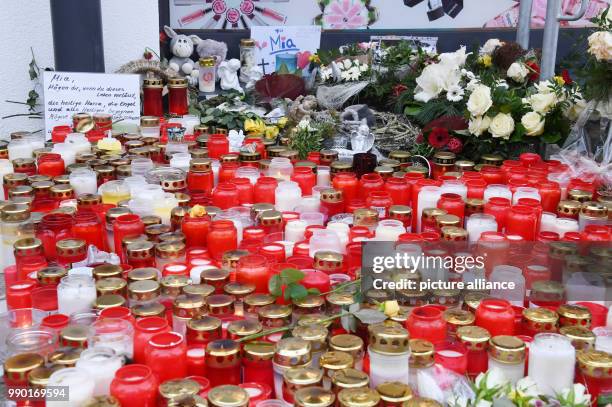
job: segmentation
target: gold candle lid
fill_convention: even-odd
[[[160,280],[160,284],[162,288],[162,292],[167,295],[177,296],[182,292],[183,288],[190,284],[191,280],[187,276],[181,275],[169,275],[164,277]]]
[[[43,250],[42,241],[39,239],[31,237],[20,239],[13,244],[14,252],[22,256],[34,255],[38,255],[43,254]]]
[[[388,403],[395,403],[391,405],[400,405],[398,404],[410,400],[413,396],[412,389],[406,384],[399,382],[396,381],[392,382],[387,382],[379,384],[376,389],[380,396],[382,401]]]
[[[155,242],[159,241],[159,236],[167,233],[171,232],[171,228],[169,225],[161,224],[152,224],[145,227],[145,233],[148,239]]]
[[[578,350],[585,350],[594,348],[596,339],[596,335],[589,329],[585,327],[579,326],[567,326],[560,328],[559,333],[569,338],[573,346]]]
[[[209,159],[192,159],[190,162],[190,171],[195,172],[201,173],[202,172],[206,173],[211,171],[212,167],[212,161]]]
[[[243,357],[252,361],[268,361],[273,359],[275,352],[275,346],[272,342],[256,341],[249,341],[244,345],[243,350]]]
[[[582,205],[580,201],[574,200],[561,200],[558,204],[557,209],[557,213],[561,214],[573,216],[578,215],[581,209]]]
[[[154,245],[152,242],[144,240],[146,241],[141,241],[131,242],[127,244],[126,249],[127,257],[134,260],[143,259],[148,259],[154,256]]]
[[[354,367],[354,360],[353,356],[349,353],[340,351],[329,351],[320,356],[320,366],[327,371],[332,370],[339,370]]]
[[[385,165],[381,165],[374,168],[374,172],[380,175],[385,179],[391,176],[395,170],[393,167]]]
[[[201,272],[200,277],[201,281],[212,285],[219,284],[229,280],[230,274],[229,270],[221,269],[209,269]]]
[[[468,209],[475,213],[478,212],[483,212],[485,203],[484,200],[475,198],[468,198],[466,201],[466,209]]]
[[[364,346],[364,342],[359,336],[351,334],[338,334],[340,335],[335,335],[330,338],[329,343],[331,349],[336,351],[347,352],[354,352],[361,351]]]
[[[273,304],[276,301],[273,295],[262,293],[253,293],[255,294],[250,294],[245,297],[243,301],[244,301],[245,305],[252,307],[262,307]]]
[[[3,177],[3,184],[9,187],[13,187],[26,184],[28,180],[28,175],[24,173],[8,173],[10,174],[5,174]]]
[[[411,352],[409,362],[409,366],[413,368],[423,368],[431,366],[434,364],[434,347],[432,343],[426,340],[422,339],[410,339],[410,348]]]
[[[141,280],[139,281],[135,281],[128,284],[128,294],[130,299],[134,300],[143,301],[150,300],[156,298],[160,295],[160,285],[157,281],[153,280]]]
[[[432,399],[420,397],[414,397],[409,400],[403,403],[401,407],[442,407],[442,404],[441,404],[436,401]]]
[[[328,330],[323,325],[313,324],[312,325],[296,326],[292,331],[292,336],[303,339],[311,342],[312,352],[316,352],[324,350],[326,347],[326,341],[328,334]]]
[[[163,382],[159,385],[158,389],[161,397],[167,400],[173,399],[181,396],[188,395],[196,395],[201,389],[201,385],[197,382],[193,380],[187,379],[171,379]]]
[[[398,160],[390,158],[386,158],[388,159],[383,159],[379,160],[378,164],[379,166],[390,167],[394,170],[392,171],[399,171],[401,162]]]
[[[127,300],[123,296],[116,294],[104,294],[97,297],[94,303],[94,308],[101,310],[108,308],[125,306]]]
[[[107,225],[114,223],[114,220],[123,215],[130,214],[131,210],[127,208],[123,207],[117,207],[113,208],[107,209],[106,216]]]
[[[321,387],[315,386],[298,389],[294,395],[295,405],[301,407],[328,407],[333,405],[335,401],[335,397],[334,393]]]
[[[20,375],[25,375],[29,372],[36,368],[43,367],[45,362],[44,358],[40,355],[35,353],[23,353],[8,357],[4,363],[4,367],[5,375],[8,374],[11,376]]]
[[[234,296],[240,298],[244,297],[254,292],[256,288],[254,284],[246,283],[235,282],[231,282],[224,285],[223,289],[226,294]]]
[[[536,331],[549,332],[556,330],[557,322],[559,317],[556,312],[546,308],[539,307],[537,308],[528,308],[524,309],[522,313],[523,323],[527,324]]]
[[[593,196],[593,193],[589,191],[577,189],[573,189],[568,191],[568,199],[580,202],[584,202],[592,200]]]
[[[434,154],[433,159],[434,163],[440,165],[452,165],[454,164],[456,159],[456,155],[454,153],[445,151],[439,151]]]
[[[19,222],[27,220],[30,216],[30,211],[28,205],[19,203],[20,204],[9,204],[4,206],[1,211],[0,216],[1,220],[7,222]]]
[[[353,224],[356,226],[375,226],[379,219],[379,215],[377,211],[369,208],[360,208],[353,211]]]
[[[462,241],[467,240],[468,234],[467,230],[463,228],[459,227],[451,226],[445,226],[441,228],[442,236],[444,240],[449,241]]]
[[[264,212],[267,211],[273,211],[275,208],[273,204],[267,203],[256,203],[251,207],[251,211],[250,213],[253,220],[259,219],[259,215]]]
[[[175,77],[173,78],[169,78],[167,82],[167,86],[170,88],[186,88],[188,85],[187,79],[182,77]]]
[[[83,407],[121,407],[119,401],[115,398],[111,396],[105,395],[97,396],[90,399],[83,404]]]
[[[305,326],[303,327],[315,325],[323,327],[327,329],[331,325],[333,321],[329,319],[329,316],[324,314],[318,313],[311,313],[307,314],[301,315],[298,318],[297,325],[298,327]]]
[[[339,155],[338,151],[325,149],[327,150],[320,150],[320,156],[321,160],[326,161],[333,161],[338,159]]]
[[[176,242],[160,242],[155,247],[156,256],[162,259],[177,259],[185,256],[186,251],[186,247],[184,243]]]
[[[60,282],[61,278],[67,275],[67,271],[65,268],[58,266],[48,266],[37,271],[37,279],[41,285],[57,284]]]
[[[502,363],[513,364],[523,363],[526,355],[526,344],[519,338],[514,336],[502,335],[491,337],[489,344],[489,353],[490,357],[497,361]]]
[[[560,317],[559,323],[563,326],[567,324],[576,325],[576,323],[567,320],[585,321],[577,324],[587,327],[590,327],[591,314],[590,310],[586,307],[578,305],[566,304],[562,304],[557,308],[557,312]]]
[[[408,331],[398,325],[399,326],[381,323],[369,326],[370,336],[369,346],[371,350],[375,352],[387,355],[393,355],[409,353],[410,352],[409,343],[409,336]]]
[[[250,254],[247,250],[235,249],[237,250],[233,250],[225,252],[222,257],[222,268],[230,270],[235,270],[238,262],[241,258]]]
[[[156,225],[161,224],[162,220],[159,216],[151,215],[147,216],[142,216],[141,220],[145,227],[152,225]]]
[[[389,158],[398,161],[402,163],[408,162],[411,156],[411,153],[407,151],[401,150],[394,150],[389,153]]]
[[[152,280],[157,281],[159,272],[156,268],[149,267],[145,268],[138,268],[134,269],[129,272],[127,277],[129,282],[141,281],[148,280]]]
[[[608,208],[604,205],[597,202],[588,201],[583,203],[581,207],[581,214],[587,217],[594,218],[608,218]]]
[[[259,321],[247,319],[230,322],[227,328],[227,332],[231,335],[235,337],[240,338],[256,334],[262,331],[263,327]]]
[[[249,400],[249,393],[244,389],[235,385],[223,385],[212,388],[207,395],[208,402],[214,407],[244,407],[248,406]]]
[[[274,210],[268,210],[260,213],[257,218],[261,226],[271,226],[278,225],[282,223],[282,213],[278,211]]]
[[[500,165],[502,164],[504,160],[502,156],[494,154],[484,154],[480,157],[480,161],[482,164],[491,165]]]
[[[404,205],[392,205],[389,209],[389,216],[390,218],[394,218],[410,216],[412,213],[412,209],[410,206]]]
[[[57,350],[52,353],[48,356],[48,361],[54,365],[65,367],[75,367],[77,361],[80,359],[81,353],[85,348],[65,347]]]
[[[12,188],[8,191],[9,199],[13,199],[19,197],[33,197],[34,193],[34,189],[31,186],[27,185],[19,185],[21,186],[16,186]]]
[[[99,295],[112,294],[117,294],[124,295],[127,285],[127,281],[125,279],[117,277],[109,277],[107,278],[103,278],[96,281],[96,289]]]
[[[163,304],[156,302],[146,302],[148,303],[137,304],[131,307],[131,312],[136,318],[140,318],[152,316],[156,316],[165,318],[166,313],[166,309]]]
[[[341,407],[371,407],[378,406],[381,399],[379,394],[375,390],[367,388],[350,388],[341,390],[338,394],[338,399]]]
[[[342,267],[343,261],[343,255],[340,253],[332,251],[317,251],[314,256],[314,268],[318,270],[325,271],[330,271],[337,270]]]
[[[491,337],[488,331],[484,328],[477,326],[462,326],[457,329],[456,333],[457,339],[470,349],[477,350],[481,350],[486,349],[489,341]]]
[[[447,211],[443,209],[437,208],[424,208],[422,214],[422,218],[425,220],[435,220],[435,218],[439,216],[446,215]]]
[[[190,284],[182,288],[184,294],[195,295],[201,296],[203,298],[210,296],[216,290],[213,286],[206,284]]]
[[[85,255],[87,248],[86,241],[81,239],[73,238],[63,239],[56,242],[56,251],[58,256],[64,256]]]
[[[209,314],[214,315],[222,314],[227,313],[233,310],[233,306],[235,299],[233,296],[224,294],[215,294],[207,297],[206,300],[209,310]]]
[[[58,366],[48,367],[41,366],[33,369],[28,373],[28,381],[31,387],[38,388],[44,388],[47,386],[50,376],[56,371],[62,368],[62,366]]]
[[[457,227],[461,225],[461,218],[455,215],[449,214],[444,214],[446,215],[441,215],[435,216],[436,223],[439,229],[440,228],[447,226],[455,226]]]
[[[321,191],[320,192],[320,199],[322,202],[333,203],[339,202],[343,201],[343,194],[341,190],[337,190],[332,188],[328,188]]]
[[[287,370],[283,373],[283,377],[285,382],[291,384],[301,386],[315,385],[320,383],[322,379],[323,375],[323,371],[320,369],[309,367],[292,367]]]
[[[355,303],[355,299],[353,293],[346,292],[342,292],[338,291],[338,292],[331,293],[326,296],[326,300],[329,304],[337,306],[347,306],[351,305]]]
[[[459,160],[455,162],[455,166],[458,170],[463,171],[469,171],[474,169],[475,164],[473,161],[467,160]]]
[[[75,343],[79,343],[82,347],[86,346],[89,333],[90,330],[88,326],[77,324],[70,324],[61,330],[59,335],[60,339],[66,342]]]
[[[319,295],[306,295],[308,296],[298,299],[292,301],[294,307],[304,309],[309,309],[318,308],[323,306],[325,302],[324,298]]]
[[[189,319],[196,318],[203,315],[205,311],[205,301],[203,297],[199,295],[185,294],[180,294],[174,299],[173,306],[173,313],[176,317],[180,318]]]
[[[475,315],[469,311],[456,308],[450,308],[443,313],[443,317],[446,322],[451,325],[455,326],[456,329],[461,326],[465,326],[472,325],[475,320]]]
[[[308,341],[298,338],[282,338],[276,345],[274,358],[274,362],[279,365],[288,367],[304,365],[311,361],[311,345]]]
[[[289,305],[281,304],[271,304],[260,307],[258,311],[260,318],[273,319],[279,319],[288,318],[292,314],[292,310]]]
[[[331,377],[332,383],[334,387],[339,389],[350,388],[354,388],[367,387],[369,384],[369,376],[363,371],[352,368],[346,368],[334,372]]]
[[[604,351],[594,350],[585,350],[577,354],[578,365],[583,375],[591,377],[608,379],[612,377],[612,354]]]
[[[95,279],[97,280],[105,278],[116,277],[122,277],[123,272],[122,268],[118,265],[108,264],[104,264],[94,267],[92,272]]]

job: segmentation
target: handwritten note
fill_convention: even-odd
[[[308,56],[306,53],[316,53],[320,46],[321,34],[321,26],[253,26],[251,29],[251,38],[255,40],[256,44],[256,61],[258,66],[262,68],[265,74],[272,73],[281,67],[276,65],[279,60],[278,56],[283,56],[289,54],[298,54],[298,59],[301,60],[300,55]],[[297,67],[301,68],[300,63],[295,60],[294,64],[297,62]],[[308,58],[303,58],[306,62]]]
[[[54,126],[71,124],[73,115],[80,112],[93,113],[111,113],[114,120],[122,119],[127,123],[138,123],[140,116],[140,80],[138,75],[59,72],[44,72],[45,128],[48,139]]]

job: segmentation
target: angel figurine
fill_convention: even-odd
[[[363,118],[356,131],[351,134],[351,144],[352,150],[356,153],[361,152],[365,152],[369,151],[372,147],[374,142],[374,137],[371,135],[369,126],[367,124],[367,120]]]
[[[221,89],[226,90],[234,89],[242,93],[245,93],[239,83],[238,72],[241,66],[240,60],[236,59],[232,59],[230,60],[221,62],[218,68],[218,74],[220,78],[220,85]]]

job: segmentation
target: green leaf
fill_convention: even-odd
[[[285,301],[289,301],[291,298],[291,291],[290,291],[287,286],[284,292],[283,297]]]
[[[404,114],[408,116],[414,116],[418,115],[421,111],[422,110],[420,106],[416,105],[407,105],[404,109]]]
[[[282,270],[280,274],[282,282],[287,285],[301,281],[304,277],[305,276],[303,272],[297,269],[287,268],[289,269],[286,269]]]
[[[202,123],[205,124],[210,122],[214,120],[214,117],[210,115],[206,115],[208,116],[204,116],[201,120]]]
[[[321,293],[319,289],[315,288],[309,288],[308,290],[308,294],[313,295],[320,295]]]
[[[507,114],[512,112],[512,106],[510,104],[501,105],[499,109],[501,113],[505,113]]]
[[[32,59],[30,63],[29,64],[29,72],[30,80],[34,80],[34,79],[38,78],[38,68],[34,57],[32,57]]]
[[[269,280],[268,285],[268,289],[271,295],[275,296],[276,297],[280,297],[282,294],[282,286],[281,279],[280,275],[277,274],[272,276]]]
[[[290,283],[287,287],[286,291],[289,291],[291,299],[294,300],[298,300],[304,298],[308,296],[308,290],[303,286],[299,284],[294,283]]]
[[[557,133],[548,133],[544,135],[540,138],[546,143],[551,144],[557,143],[561,138],[562,137],[561,134]]]

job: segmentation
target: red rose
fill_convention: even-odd
[[[428,136],[428,141],[431,146],[437,149],[442,148],[448,144],[450,137],[448,130],[438,127],[433,127],[431,131]]]
[[[418,144],[422,144],[424,141],[424,137],[422,133],[421,133],[416,137],[415,142]]]
[[[540,76],[540,67],[536,62],[530,61],[529,62],[525,62],[530,71],[529,80],[534,82],[538,80]]]
[[[456,154],[460,153],[462,151],[463,145],[462,141],[459,138],[455,137],[451,137],[446,146],[448,150]]]
[[[408,87],[402,84],[397,84],[393,89],[393,95],[396,97],[398,97],[408,89]]]
[[[561,75],[565,83],[565,84],[570,85],[574,82],[573,81],[567,69],[563,69]]]

